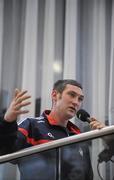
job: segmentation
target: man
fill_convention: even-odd
[[[3,119],[1,116],[0,127],[1,153],[7,153],[16,151],[21,149],[40,144],[48,142],[54,140],[78,134],[80,133],[80,129],[75,125],[68,120],[75,116],[77,111],[79,110],[83,102],[84,96],[81,84],[74,80],[67,79],[65,80],[58,80],[54,85],[51,96],[52,100],[52,107],[50,111],[48,110],[44,111],[42,115],[38,118],[28,118],[22,122],[18,127],[16,121],[18,115],[23,114],[29,112],[26,110],[24,110],[21,108],[30,104],[29,98],[31,97],[27,93],[27,91],[20,91],[16,88],[15,95]],[[62,172],[62,178],[64,179],[64,173],[66,175],[69,180],[72,176],[72,171],[70,171],[70,168],[74,170],[76,176],[75,180],[81,179],[82,180],[88,180],[93,178],[92,173],[91,164],[90,162],[88,148],[83,144],[79,144],[74,147],[74,145],[70,148],[70,152],[72,152],[69,157],[70,158],[73,153],[77,158],[74,163],[69,164],[68,154],[69,148],[63,148],[63,154],[62,159],[64,163],[62,167],[69,168],[69,170],[65,173]],[[18,162],[24,180],[28,173],[27,167],[26,169],[27,165],[28,160],[26,160]],[[99,129],[106,126],[92,117],[90,125],[92,129]],[[38,179],[48,179],[52,178],[50,174],[49,177],[41,177]],[[37,173],[34,177],[35,180],[35,176],[40,176]],[[26,179],[30,179],[29,175]],[[83,159],[81,155],[85,157]],[[64,166],[67,164],[68,167]],[[81,163],[81,168],[80,166]],[[42,175],[43,176],[44,172]]]

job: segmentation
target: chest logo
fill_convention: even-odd
[[[52,135],[53,134],[49,132],[48,135],[49,137],[54,138],[54,136]]]

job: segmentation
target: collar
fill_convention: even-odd
[[[79,128],[74,124],[70,121],[68,121],[67,125],[67,129],[71,132],[75,134],[80,134],[81,133]],[[49,110],[45,110],[43,113],[43,114],[46,118],[47,119],[49,124],[52,125],[58,126],[57,121],[56,123],[56,119],[53,118],[49,115],[51,111]]]

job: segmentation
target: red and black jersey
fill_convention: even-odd
[[[80,129],[71,122],[69,120],[66,128],[61,126],[57,125],[55,120],[49,115],[50,111],[45,111],[40,117],[36,118],[28,118],[25,120],[20,124],[19,123],[18,131],[20,132],[18,136],[20,136],[20,134],[22,134],[27,144],[31,146],[32,145],[36,145],[48,142],[54,140],[56,140],[62,138],[67,137],[71,135],[78,134],[80,133]]]

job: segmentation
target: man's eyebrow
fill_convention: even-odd
[[[78,95],[82,98],[84,98],[84,95],[76,94]]]
[[[80,97],[84,99],[84,95],[80,95]]]
[[[70,91],[76,95],[80,96],[80,97],[84,98],[84,95],[82,94],[78,94],[78,93],[74,91]]]

